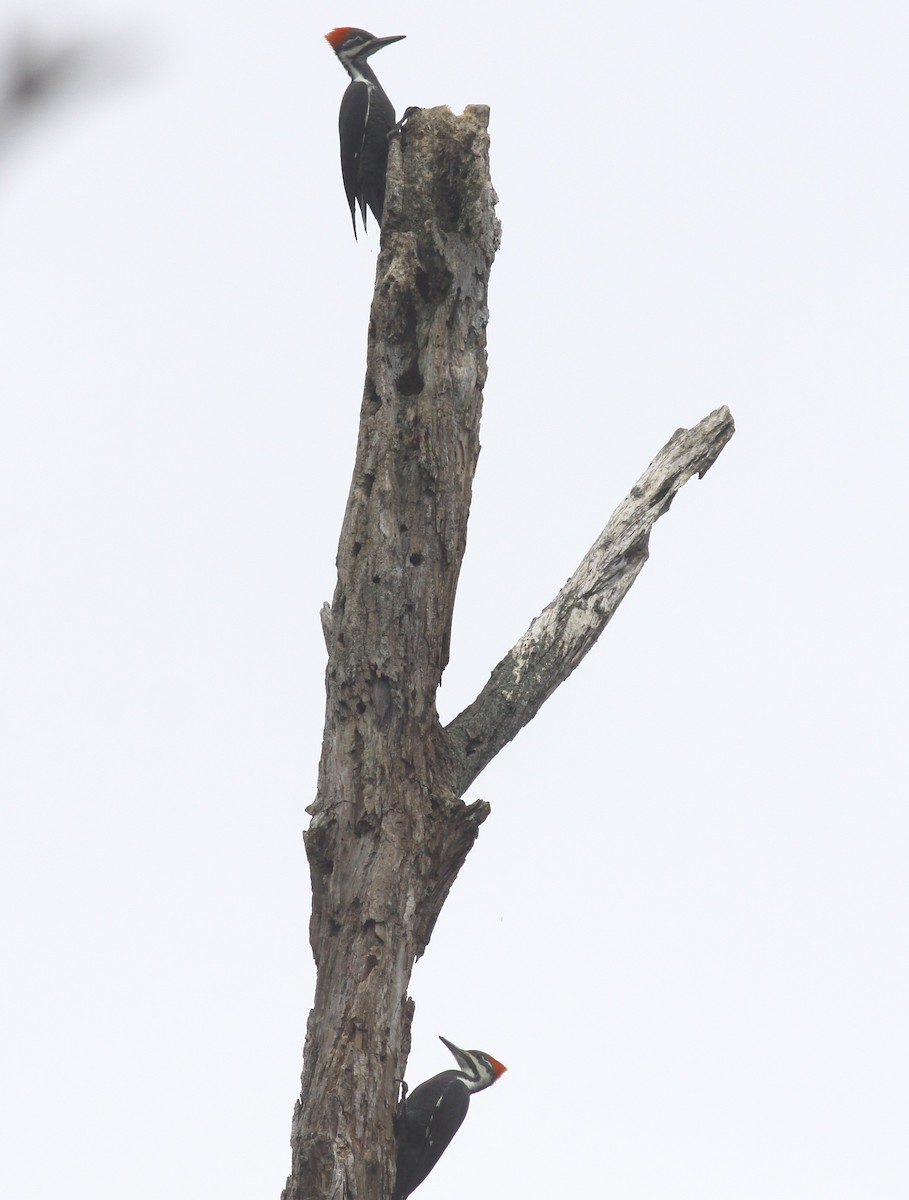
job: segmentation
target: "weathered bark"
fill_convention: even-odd
[[[320,614],[328,652],[326,720],[316,802],[305,838],[314,889],[310,939],[319,974],[306,1037],[302,1094],[293,1114],[292,1169],[282,1200],[388,1200],[394,1175],[393,1109],[409,1050],[412,1002],[406,997],[413,965],[425,949],[442,906],[489,810],[482,800],[466,806],[460,797],[477,774],[535,713],[591,647],[647,559],[649,530],[691,474],[704,474],[734,430],[726,409],[672,438],[616,513],[569,583],[500,664],[477,700],[443,731],[436,710],[436,691],[447,661],[455,592],[465,544],[486,364],[487,284],[499,234],[488,167],[487,108],[473,107],[457,118],[445,109],[422,112],[391,145],[384,224],[369,331],[366,376],[355,468],[338,551],[338,581],[332,605]]]
[[[536,714],[545,701],[577,666],[597,640],[648,559],[651,527],[669,508],[677,492],[695,474],[702,478],[735,431],[731,412],[724,405],[689,430],[679,429],[661,450],[615,513],[567,583],[497,666],[477,699],[446,727],[446,734],[458,758],[458,775],[452,786],[462,793],[495,756]]]

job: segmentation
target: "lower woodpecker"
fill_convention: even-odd
[[[394,1122],[395,1132],[398,1146],[396,1182],[392,1200],[405,1200],[428,1176],[462,1124],[467,1112],[471,1094],[489,1087],[504,1073],[506,1067],[490,1055],[478,1050],[462,1050],[444,1037],[439,1038],[455,1057],[461,1069],[443,1071],[421,1084],[408,1094],[407,1085],[402,1083],[402,1094]]]

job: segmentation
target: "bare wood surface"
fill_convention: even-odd
[[[649,557],[649,535],[657,519],[667,511],[680,488],[696,474],[702,478],[735,431],[729,408],[721,407],[692,428],[678,430],[659,453],[615,512],[568,582],[492,672],[491,677],[475,701],[445,728],[460,765],[454,786],[461,794],[509,741],[535,716],[545,701],[574,670],[602,633]]]

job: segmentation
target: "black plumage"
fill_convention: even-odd
[[[455,1056],[463,1070],[446,1070],[424,1082],[408,1094],[405,1084],[395,1120],[395,1130],[398,1148],[396,1182],[392,1200],[405,1200],[428,1176],[462,1124],[468,1110],[471,1093],[490,1087],[506,1069],[500,1062],[481,1051],[463,1051],[442,1037],[441,1039]]]
[[[395,124],[394,108],[367,61],[368,57],[385,46],[402,39],[403,34],[379,39],[362,29],[344,27],[332,31],[326,37],[351,79],[342,99],[339,116],[339,129],[342,176],[356,237],[356,210],[358,205],[365,230],[367,206],[377,222],[381,226],[383,216],[388,152],[388,135]]]

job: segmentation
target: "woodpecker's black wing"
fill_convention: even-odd
[[[451,1070],[442,1073],[420,1085],[407,1097],[401,1114],[396,1120],[396,1132],[398,1144],[396,1182],[393,1200],[405,1200],[427,1177],[458,1130],[468,1111],[470,1094],[459,1072]]]
[[[361,195],[359,183],[361,154],[365,137],[369,108],[369,88],[365,80],[351,82],[343,94],[339,116],[339,126],[342,178],[351,213],[354,232],[356,238],[356,204]],[[361,202],[365,226],[365,203]]]
[[[366,127],[359,165],[358,196],[365,229],[366,219],[366,205],[370,208],[377,223],[381,227],[383,217],[388,157],[388,135],[395,123],[394,107],[377,81],[370,91]]]

